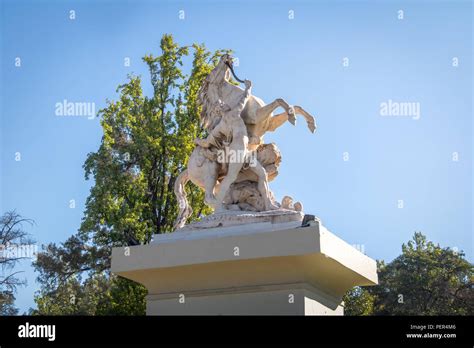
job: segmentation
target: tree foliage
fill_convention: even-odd
[[[209,52],[203,45],[179,46],[170,35],[164,35],[161,40],[161,56],[146,55],[143,60],[148,66],[153,93],[149,96],[144,95],[141,76],[129,76],[128,81],[117,88],[118,100],[108,102],[100,112],[103,135],[99,149],[88,155],[84,165],[85,178],[95,180],[87,199],[84,216],[78,232],[60,245],[50,244],[38,256],[35,266],[42,289],[35,299],[38,306],[37,314],[85,313],[90,314],[122,314],[144,312],[144,287],[125,279],[109,276],[111,247],[149,243],[153,234],[170,233],[178,210],[173,188],[175,180],[185,166],[194,147],[193,139],[204,134],[199,119],[198,91],[203,81],[225,51]],[[187,185],[188,198],[193,211],[191,221],[210,212],[204,203],[202,190],[192,185]],[[96,287],[108,290],[96,292],[99,298],[88,298],[85,292]],[[191,65],[186,74],[183,70],[184,60],[192,53]],[[108,307],[94,305],[107,301],[112,304]],[[68,300],[72,296],[79,301],[72,304]],[[86,298],[91,301],[91,306],[83,305]],[[54,305],[55,301],[61,302],[62,306]]]
[[[70,278],[65,282],[60,284],[54,292],[47,295],[41,294],[35,297],[37,308],[30,312],[31,315],[139,315],[144,315],[146,305],[145,301],[146,291],[144,287],[120,277],[110,276],[106,274],[97,274],[88,278],[82,282],[74,277]]]
[[[462,252],[457,252],[449,248],[443,248],[427,240],[423,234],[417,232],[408,243],[402,245],[402,254],[387,265],[383,262],[378,263],[379,286],[352,289],[345,297],[346,314],[353,315],[474,315],[474,278],[473,265],[466,260]]]
[[[108,104],[101,112],[101,122],[104,134],[100,148],[97,152],[89,154],[84,166],[87,179],[93,177],[95,184],[86,203],[86,211],[80,230],[82,234],[93,233],[93,241],[100,245],[120,245],[133,242],[149,242],[152,235],[171,231],[177,210],[173,187],[176,178],[184,168],[194,146],[193,139],[203,133],[199,124],[199,108],[197,98],[197,93],[202,81],[210,71],[220,52],[215,53],[212,58],[203,46],[193,45],[194,55],[191,72],[188,76],[182,72],[183,58],[189,54],[189,47],[179,47],[168,34],[161,39],[162,56],[147,55],[143,59],[149,67],[154,94],[150,97],[143,95],[140,77],[130,77],[128,83],[118,86],[119,100]],[[203,202],[203,192],[196,187],[190,185],[188,194],[194,211],[193,219],[209,211]]]
[[[372,315],[374,311],[374,296],[368,291],[361,287],[357,286],[350,290],[348,292],[344,297],[344,314],[350,316],[363,316]]]

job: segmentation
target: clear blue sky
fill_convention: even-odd
[[[472,133],[472,3],[468,1],[215,1],[2,1],[1,18],[1,213],[13,209],[37,223],[28,230],[40,244],[63,241],[78,229],[91,184],[85,181],[82,166],[87,153],[98,149],[101,137],[100,121],[79,117],[57,117],[54,105],[61,100],[95,102],[98,109],[104,106],[106,98],[114,99],[116,86],[125,81],[128,73],[142,74],[148,84],[148,73],[140,58],[149,53],[159,54],[158,46],[161,35],[170,32],[180,44],[205,43],[209,49],[232,48],[239,59],[238,76],[253,80],[253,93],[268,102],[278,97],[302,106],[317,117],[318,129],[314,135],[309,132],[301,118],[296,127],[287,124],[265,139],[277,142],[283,157],[280,174],[271,186],[278,198],[288,194],[303,202],[306,212],[319,216],[328,229],[351,244],[363,245],[368,256],[389,261],[401,253],[401,243],[410,239],[415,231],[422,231],[430,240],[465,251],[471,261],[473,256],[472,219]],[[379,114],[380,104],[389,100],[420,103],[421,116],[418,121],[407,117],[384,117]],[[34,306],[35,276],[29,263],[21,264],[30,285],[19,290],[17,302],[22,311]],[[69,10],[76,10],[76,20],[69,20]],[[131,57],[131,67],[124,67],[124,57]],[[452,152],[459,152],[459,162],[452,161]],[[70,199],[76,199],[76,209],[69,209]],[[453,56],[459,59],[459,67],[452,67]],[[404,20],[397,19],[399,9],[404,10]],[[185,10],[185,20],[179,20],[179,10]],[[15,57],[21,57],[21,67],[15,67]],[[343,57],[349,57],[349,67],[343,67]],[[15,152],[21,152],[21,162],[15,161]],[[398,200],[404,200],[404,209],[397,208]],[[343,152],[349,152],[349,161],[343,161]],[[294,20],[287,18],[290,10],[294,10]]]

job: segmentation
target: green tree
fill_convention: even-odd
[[[372,315],[374,311],[374,296],[370,292],[366,290],[362,287],[357,286],[347,292],[343,299],[344,303],[344,314],[350,316],[361,316]]]
[[[16,291],[18,287],[26,285],[26,281],[18,276],[22,272],[15,269],[21,260],[26,259],[28,255],[18,254],[12,248],[19,245],[32,245],[33,241],[24,228],[24,224],[33,224],[32,220],[24,218],[14,211],[8,211],[0,217],[0,315],[16,315],[18,311],[14,304]]]
[[[75,277],[69,278],[66,282],[62,283],[55,289],[54,293],[49,292],[47,296],[45,294],[34,297],[38,308],[30,311],[30,315],[143,315],[145,312],[146,304],[145,299],[146,293],[146,289],[124,278],[102,274],[97,274],[88,278],[82,282]]]
[[[352,315],[474,315],[474,280],[473,265],[464,258],[464,253],[455,251],[449,248],[443,248],[427,240],[422,233],[417,232],[408,243],[402,245],[402,254],[388,264],[378,262],[379,286],[353,289],[345,297],[346,314]]]
[[[0,294],[0,316],[8,316],[17,315],[18,313],[18,308],[16,308],[15,303],[15,297],[13,292],[11,291],[1,291]]]
[[[84,165],[86,180],[93,179],[94,185],[87,200],[83,219],[78,232],[61,245],[49,244],[38,257],[35,265],[42,288],[36,299],[38,307],[36,314],[61,313],[61,308],[49,310],[57,296],[83,298],[86,286],[92,286],[88,281],[103,274],[108,290],[101,293],[105,297],[96,301],[101,303],[110,302],[111,306],[92,306],[88,314],[137,314],[134,308],[138,308],[144,314],[144,299],[145,291],[142,286],[122,278],[111,277],[109,273],[111,248],[117,246],[144,244],[150,242],[152,235],[170,232],[177,213],[177,206],[173,189],[175,180],[185,166],[194,147],[193,139],[204,134],[199,121],[200,106],[198,102],[198,91],[204,79],[225,51],[221,50],[211,53],[202,45],[195,44],[189,47],[180,47],[169,34],[161,38],[161,56],[146,55],[142,60],[148,65],[153,92],[152,96],[145,96],[142,89],[142,79],[138,76],[129,76],[126,83],[118,87],[118,101],[107,101],[107,106],[100,111],[103,135],[99,150],[88,155]],[[193,210],[191,221],[210,212],[203,199],[203,193],[197,186],[187,185],[188,198]],[[184,59],[192,52],[192,65],[188,73],[183,72]],[[70,305],[65,301],[66,313],[79,313],[78,305]]]

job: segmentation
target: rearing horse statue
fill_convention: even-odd
[[[315,131],[316,127],[314,117],[299,106],[292,106],[280,98],[267,105],[259,98],[250,94],[247,84],[245,90],[229,82],[231,73],[237,81],[245,83],[235,75],[233,68],[233,60],[230,55],[224,54],[217,65],[206,78],[199,92],[199,101],[202,106],[201,119],[202,126],[210,133],[218,126],[225,115],[223,111],[227,106],[227,112],[242,101],[242,96],[246,94],[244,105],[240,107],[240,115],[246,127],[248,139],[247,146],[249,151],[253,151],[263,144],[263,136],[268,131],[274,131],[287,121],[294,125],[298,114],[304,117],[311,132]],[[205,146],[196,146],[191,155],[188,162],[188,168],[177,177],[174,188],[179,207],[179,211],[175,224],[176,229],[183,227],[192,211],[187,200],[184,188],[185,183],[189,180],[205,190],[205,202],[218,210],[222,209],[222,200],[227,192],[220,192],[221,184],[232,167],[223,165],[217,161],[213,153],[207,148],[209,144]],[[231,183],[245,180],[258,181],[261,197],[266,200],[265,209],[272,209],[276,208],[269,203],[270,198],[268,191],[267,176],[263,167],[259,165],[258,170],[251,168],[234,173],[232,168],[231,180],[225,180],[224,190],[228,190]],[[281,106],[285,111],[273,116],[273,111]],[[253,170],[256,175],[252,176],[244,172]],[[205,145],[198,140],[197,144]]]

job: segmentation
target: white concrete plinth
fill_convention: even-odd
[[[180,231],[164,235],[156,235],[153,242],[149,245],[114,248],[112,254],[112,272],[142,284],[148,289],[147,315],[342,315],[341,297],[351,288],[357,285],[377,285],[376,262],[331,233],[317,221],[306,227],[299,227],[300,221],[293,222],[273,224],[269,222],[194,231]]]

